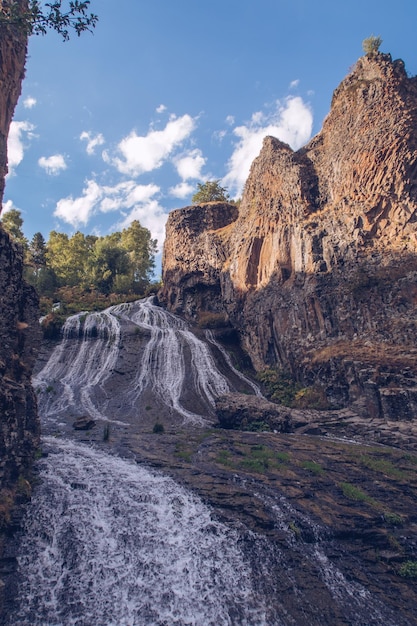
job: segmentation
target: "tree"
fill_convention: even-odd
[[[3,0],[0,10],[0,25],[12,25],[17,27],[27,36],[32,34],[45,35],[49,29],[55,30],[66,42],[70,37],[70,29],[74,30],[79,37],[85,31],[93,31],[99,18],[94,14],[88,12],[90,1],[70,0],[66,10],[62,8],[62,0],[42,4],[41,0]]]
[[[223,202],[227,202],[230,200],[229,195],[226,188],[220,187],[220,180],[216,180],[212,181],[206,181],[204,184],[198,183],[198,191],[192,196],[192,200],[193,204],[197,204],[202,203],[216,201]]]
[[[42,267],[46,266],[46,244],[45,240],[43,236],[40,232],[34,233],[34,235],[29,245],[28,256],[29,262],[31,266],[38,270]]]
[[[362,45],[365,54],[372,56],[378,52],[380,47],[382,43],[382,40],[380,36],[371,35],[370,37],[363,40]]]
[[[12,238],[22,246],[25,251],[28,246],[28,242],[22,231],[23,221],[20,210],[16,209],[11,209],[2,215],[1,222],[4,228],[9,234]]]
[[[122,247],[128,252],[130,263],[130,288],[136,293],[143,291],[144,284],[150,281],[155,266],[154,257],[157,250],[157,241],[151,238],[151,234],[149,230],[141,225],[138,220],[134,220],[129,227],[122,231],[120,241]]]

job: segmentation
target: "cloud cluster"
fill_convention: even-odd
[[[141,185],[132,180],[124,181],[113,186],[98,184],[95,180],[89,179],[86,183],[81,195],[75,198],[71,196],[62,199],[57,203],[54,215],[76,228],[89,222],[92,217],[101,213],[118,212],[123,218],[117,222],[117,227],[124,227],[128,225],[135,219],[139,219],[142,225],[151,231],[153,238],[163,241],[166,216],[163,209],[154,197],[161,190],[156,184]]]
[[[23,106],[28,109],[30,109],[34,107],[37,103],[37,101],[34,97],[30,96],[27,96],[23,102]]]
[[[12,121],[9,132],[7,144],[8,159],[9,177],[15,173],[15,169],[21,162],[24,156],[24,152],[27,147],[27,142],[31,140],[34,136],[34,132],[35,126],[27,121]]]
[[[16,207],[11,199],[10,199],[3,203],[2,205],[2,209],[1,213],[3,214],[11,210],[21,210]]]
[[[308,105],[299,97],[288,97],[284,102],[276,101],[274,109],[270,113],[258,112],[254,113],[249,123],[235,128],[233,132],[238,139],[233,152],[228,162],[228,172],[222,181],[235,197],[241,194],[245,182],[248,176],[251,164],[259,153],[262,146],[263,139],[269,135],[276,137],[296,150],[306,143],[311,136],[313,121],[312,113]]]
[[[118,152],[121,156],[111,157],[108,153],[104,153],[105,160],[117,168],[120,173],[136,177],[142,174],[159,168],[171,155],[192,133],[196,125],[196,120],[187,114],[180,117],[172,116],[170,120],[162,130],[156,130],[150,129],[146,136],[139,136],[134,130],[118,144]]]
[[[80,140],[87,141],[86,150],[87,154],[91,156],[95,153],[96,146],[100,146],[105,143],[105,139],[101,133],[94,135],[87,131],[83,131],[80,136]]]
[[[55,176],[67,169],[67,164],[63,155],[61,154],[56,154],[49,157],[40,157],[38,161],[39,166],[46,171],[47,174],[50,175]]]

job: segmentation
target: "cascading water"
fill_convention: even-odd
[[[171,415],[180,417],[189,424],[203,424],[212,413],[215,398],[233,389],[230,383],[218,369],[208,345],[194,336],[184,321],[152,303],[152,298],[112,307],[102,312],[89,314],[81,313],[69,318],[65,324],[61,343],[53,352],[45,366],[34,379],[34,385],[38,392],[42,415],[56,421],[64,416],[85,414],[98,419],[113,420],[116,413],[129,417],[136,416],[143,408],[144,398],[149,405],[151,397],[162,404]],[[127,354],[123,343],[132,343],[138,340],[138,351],[133,354]],[[120,373],[117,388],[110,376],[114,372]]]
[[[348,580],[328,555],[334,549],[326,531],[291,506],[281,494],[260,483],[251,484],[234,475],[235,491],[249,494],[255,509],[266,510],[272,534],[254,534],[239,520],[233,528],[219,522],[199,499],[169,478],[124,459],[62,438],[45,437],[42,445],[48,454],[40,463],[40,483],[29,506],[21,544],[17,579],[20,596],[6,626],[295,626],[331,624],[362,626],[409,626],[409,622],[372,597],[360,582]],[[154,305],[151,299],[112,307],[100,313],[72,315],[65,325],[63,338],[33,382],[39,393],[40,413],[48,432],[66,432],[49,428],[82,413],[97,419],[117,421],[122,417],[131,437],[136,419],[142,420],[150,403],[165,407],[166,416],[190,427],[210,421],[215,398],[239,385],[259,396],[257,386],[234,368],[229,355],[210,332],[206,332],[207,343],[200,341],[182,320]],[[297,541],[292,530],[299,525],[311,536],[310,542]],[[282,589],[287,600],[281,601]]]
[[[75,443],[48,438],[45,442],[50,455],[41,464],[42,482],[30,507],[26,521],[26,530],[21,547],[19,608],[9,621],[9,626],[191,626],[262,625],[268,623],[263,603],[255,593],[249,570],[239,546],[238,533],[213,519],[207,506],[170,479],[130,462]]]

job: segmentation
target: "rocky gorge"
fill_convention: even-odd
[[[210,203],[177,210],[169,216],[164,254],[163,289],[154,297],[67,319],[59,342],[43,342],[29,386],[39,338],[36,295],[22,282],[22,263],[18,248],[4,235],[2,249],[2,394],[2,485],[6,506],[2,512],[4,538],[18,526],[11,505],[30,496],[29,472],[40,439],[36,403],[43,421],[42,459],[37,463],[41,484],[36,486],[25,529],[38,535],[23,543],[22,568],[16,575],[15,552],[4,553],[2,563],[9,603],[0,623],[17,625],[54,623],[103,624],[199,624],[196,609],[206,611],[204,624],[353,625],[410,626],[416,623],[417,518],[414,507],[417,488],[416,255],[417,79],[407,77],[403,63],[381,54],[362,57],[334,94],[332,108],[320,134],[298,152],[270,136],[252,167],[240,204]],[[196,534],[208,549],[211,576],[198,580],[191,565],[205,562],[196,543],[167,577],[164,567],[176,563],[175,545],[186,545],[186,512],[197,505],[177,491],[161,504],[162,476],[168,476],[209,505],[211,518]],[[283,371],[302,387],[320,390],[326,399],[325,411],[308,405],[294,409],[266,399],[268,389],[254,379],[266,369]],[[125,505],[117,494],[130,493],[135,466],[155,471]],[[155,606],[133,595],[139,570],[152,573],[148,591]],[[137,567],[132,556],[141,544],[163,549],[154,566],[150,556]],[[176,604],[191,577],[195,602],[186,618]],[[118,613],[112,613],[113,591],[131,594]],[[238,567],[228,580],[221,571],[226,554]],[[118,457],[133,462],[120,470]],[[59,473],[71,464],[68,478]],[[207,538],[221,538],[213,547]],[[207,514],[197,507],[197,518]]]

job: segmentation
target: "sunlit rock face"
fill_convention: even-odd
[[[417,78],[408,78],[402,60],[392,62],[390,55],[363,56],[333,94],[332,107],[321,132],[297,152],[273,137],[266,138],[259,156],[253,163],[236,217],[217,223],[207,223],[203,212],[216,210],[210,205],[176,210],[168,219],[164,263],[162,300],[172,309],[196,320],[203,310],[222,312],[238,331],[242,343],[258,370],[271,365],[291,370],[300,380],[323,383],[333,404],[356,403],[364,415],[411,419],[417,415],[416,347],[417,259]]]

